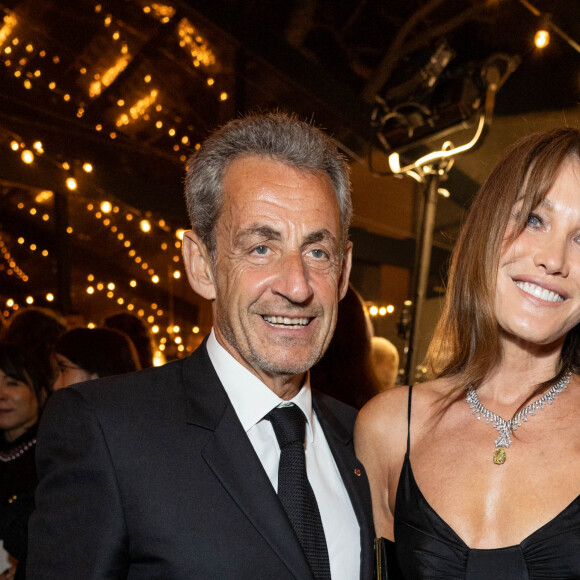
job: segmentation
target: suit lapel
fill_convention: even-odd
[[[313,395],[313,406],[320,422],[349,496],[361,530],[361,580],[371,580],[373,573],[373,541],[374,537],[372,515],[370,490],[364,467],[355,457],[352,442],[352,433],[344,426],[314,390]]]
[[[311,579],[312,574],[300,545],[275,491],[228,398],[211,364],[204,344],[190,358],[191,368],[184,368],[184,378],[188,395],[188,423],[213,431],[213,435],[202,450],[202,457],[235,503],[296,578]]]

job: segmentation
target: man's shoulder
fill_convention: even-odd
[[[335,398],[313,388],[313,404],[316,411],[321,413],[326,416],[329,415],[337,420],[351,433],[352,433],[358,411],[354,407],[342,402]]]
[[[127,397],[133,391],[138,391],[141,396],[150,391],[154,392],[159,387],[166,389],[180,381],[187,358],[170,362],[158,367],[152,367],[129,373],[96,379],[70,386],[68,389],[77,392],[87,399],[95,399],[113,397]]]
[[[148,392],[155,393],[159,388],[166,391],[172,387],[179,387],[185,382],[194,382],[198,379],[203,381],[207,376],[208,368],[212,366],[204,348],[200,347],[189,356],[181,359],[174,360],[157,367],[152,367],[129,373],[97,379],[74,385],[68,388],[78,391],[83,397],[91,399],[108,396],[115,397],[119,394],[125,398],[133,391],[137,391],[139,395],[144,395]]]
[[[46,425],[71,423],[71,416],[83,417],[82,422],[98,425],[108,439],[119,442],[114,444],[120,446],[129,440],[136,441],[139,437],[163,440],[170,432],[182,430],[186,424],[195,424],[205,427],[214,425],[221,415],[227,397],[220,387],[219,380],[211,375],[212,367],[207,368],[195,353],[189,357],[133,373],[99,379],[71,386],[53,393],[44,410],[42,423]]]
[[[170,362],[158,367],[153,367],[130,373],[97,379],[70,386],[53,394],[51,398],[58,401],[48,401],[52,405],[73,404],[75,400],[82,405],[86,405],[97,413],[101,411],[113,415],[131,414],[167,410],[176,406],[182,409],[186,406],[188,400],[194,400],[204,395],[213,388],[213,369],[206,352],[199,349],[190,356]]]

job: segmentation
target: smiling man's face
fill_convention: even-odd
[[[219,342],[240,362],[265,382],[277,376],[287,377],[302,374],[317,362],[330,342],[336,322],[338,301],[346,291],[351,261],[350,243],[341,254],[341,230],[338,204],[329,176],[300,171],[276,161],[257,157],[245,157],[235,161],[229,168],[224,179],[224,204],[217,226],[216,261],[212,268],[215,292],[214,309],[214,331]]]

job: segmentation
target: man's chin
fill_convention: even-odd
[[[319,360],[320,356],[314,356],[311,351],[307,356],[299,356],[285,353],[283,357],[278,357],[254,356],[254,363],[264,371],[271,375],[280,376],[293,376],[305,373]]]
[[[305,373],[311,368],[312,364],[302,364],[302,365],[294,363],[286,363],[277,362],[279,363],[266,362],[259,365],[262,370],[271,375],[276,376],[285,376],[289,377],[299,375]]]

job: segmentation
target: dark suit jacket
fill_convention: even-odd
[[[37,445],[37,463],[41,482],[37,490],[37,510],[30,519],[28,579],[81,580],[113,578],[146,579],[312,579],[310,569],[276,494],[212,366],[204,344],[191,357],[157,368],[71,387],[54,393],[43,415]],[[354,457],[352,442],[354,410],[325,395],[315,394],[312,401],[351,499],[361,527],[362,580],[371,579],[373,558],[370,496],[364,468]]]

